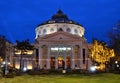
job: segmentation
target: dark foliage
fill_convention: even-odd
[[[16,40],[17,45],[15,47],[16,49],[21,51],[20,60],[20,71],[22,71],[22,63],[21,65],[22,61],[22,56],[26,54],[24,53],[27,52],[29,50],[33,50],[34,48],[34,46],[30,44],[29,40],[27,39],[28,40],[20,41]]]
[[[115,53],[115,59],[120,61],[120,21],[118,21],[118,22],[115,27],[116,28],[112,28],[114,29],[110,31],[108,35],[109,37],[109,46],[114,49]]]

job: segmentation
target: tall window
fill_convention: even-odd
[[[38,64],[39,56],[39,49],[36,49],[36,61]]]
[[[85,47],[83,50],[83,64],[85,64]]]
[[[46,34],[46,29],[44,29],[43,32],[43,34]]]
[[[81,31],[78,32],[81,34]]]
[[[74,48],[75,55],[79,55],[79,46],[77,44]]]
[[[39,31],[39,34],[41,34],[41,31]]]

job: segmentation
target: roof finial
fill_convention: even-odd
[[[62,10],[59,8],[57,12],[59,14],[63,14]]]

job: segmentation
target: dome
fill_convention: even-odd
[[[73,21],[74,20],[69,19],[67,15],[63,13],[64,12],[60,9],[59,9],[56,14],[55,14],[51,17],[52,18],[38,25],[39,26],[47,24],[58,23],[65,23],[74,24],[82,26],[82,25],[77,22]]]
[[[50,34],[60,31],[63,31],[69,33],[73,35],[77,35],[81,37],[85,36],[84,35],[84,29],[82,25],[74,21],[69,19],[69,18],[66,14],[65,15],[61,9],[59,9],[56,14],[52,15],[51,19],[44,22],[38,25],[36,29],[36,38],[44,36]]]

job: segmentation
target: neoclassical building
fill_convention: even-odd
[[[84,37],[84,33],[85,31],[84,27],[80,24],[68,18],[68,16],[62,12],[63,11],[59,9],[56,14],[55,14],[48,20],[38,25],[36,29],[35,28],[36,33],[35,42],[34,44],[36,49],[35,50],[34,54],[35,56],[35,60],[37,65],[34,65],[34,67],[36,67],[40,69],[89,69],[92,64],[91,60],[89,57],[89,50],[88,52],[89,45]]]
[[[68,18],[68,16],[61,11],[63,10],[58,10],[57,13],[52,16],[51,19],[48,20],[38,25],[36,29],[35,28],[36,34],[34,45],[35,49],[30,51],[29,51],[22,56],[22,59],[20,59],[21,54],[20,50],[15,49],[14,62],[14,64],[15,68],[19,69],[20,67],[20,60],[22,60],[22,68],[24,71],[34,69],[72,69],[86,69],[88,70],[92,64],[92,62],[90,58],[89,57],[89,52],[90,44],[87,43],[85,38],[84,37],[85,28],[80,24]]]

